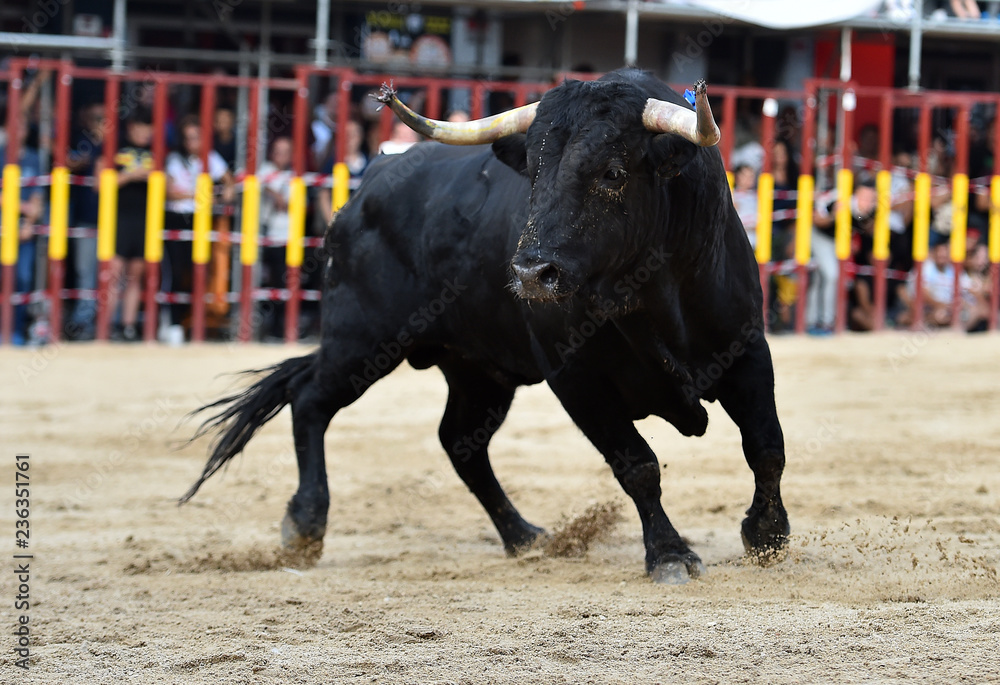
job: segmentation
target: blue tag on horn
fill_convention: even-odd
[[[695,106],[696,99],[695,94],[691,89],[685,89],[683,96],[685,100],[689,102],[693,106]]]

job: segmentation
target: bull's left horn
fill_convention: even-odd
[[[461,123],[435,120],[424,117],[414,112],[399,100],[394,89],[384,83],[376,100],[389,106],[401,121],[416,132],[433,140],[452,145],[473,145],[490,143],[502,137],[516,133],[525,133],[533,120],[538,103],[534,103],[485,118]]]
[[[676,104],[652,98],[647,100],[642,116],[643,124],[648,130],[659,133],[671,133],[676,134],[699,146],[715,146],[719,141],[721,136],[712,114],[707,95],[707,85],[702,79],[695,84],[696,102],[696,110],[692,111]]]

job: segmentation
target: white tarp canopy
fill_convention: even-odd
[[[699,7],[738,20],[774,29],[790,29],[837,23],[863,15],[873,16],[883,6],[883,0],[836,0],[836,2],[809,2],[801,0],[686,0],[682,2],[672,3],[668,0],[666,4],[682,4]]]

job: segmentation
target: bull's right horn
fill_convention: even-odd
[[[719,142],[721,135],[712,113],[708,100],[706,83],[702,80],[695,85],[696,97],[696,110],[692,111],[677,104],[652,98],[648,99],[642,115],[643,124],[648,130],[658,133],[672,133],[680,136],[699,146],[714,146]]]
[[[389,85],[383,84],[377,100],[389,106],[401,121],[419,134],[439,142],[455,145],[473,145],[490,143],[502,137],[516,133],[525,133],[534,119],[537,102],[482,119],[461,123],[435,120],[424,117],[411,110],[396,97],[396,91]]]

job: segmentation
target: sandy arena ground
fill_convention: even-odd
[[[275,554],[281,516],[296,483],[288,411],[279,415],[236,462],[183,508],[174,503],[202,469],[207,442],[172,450],[193,428],[177,422],[186,412],[231,388],[234,380],[218,374],[267,364],[299,352],[286,348],[213,345],[176,349],[99,345],[0,351],[2,470],[0,501],[8,549],[13,550],[14,452],[31,453],[31,671],[13,667],[15,575],[0,571],[1,682],[78,683],[434,683],[631,683],[996,682],[1000,642],[1000,339],[939,333],[773,340],[779,409],[789,461],[782,489],[794,531],[786,560],[766,569],[743,562],[738,526],[752,493],[752,477],[741,456],[739,432],[715,404],[707,437],[687,440],[658,419],[640,425],[664,465],[664,500],[669,516],[709,566],[709,576],[680,587],[653,586],[644,576],[639,521],[599,454],[583,439],[544,385],[522,389],[492,447],[494,469],[527,519],[551,529],[596,503],[621,502],[623,519],[582,558],[554,558],[539,552],[508,560],[486,515],[454,474],[435,436],[447,389],[438,371],[401,368],[336,417],[326,439],[333,502],[324,555],[314,569],[285,569]]]

